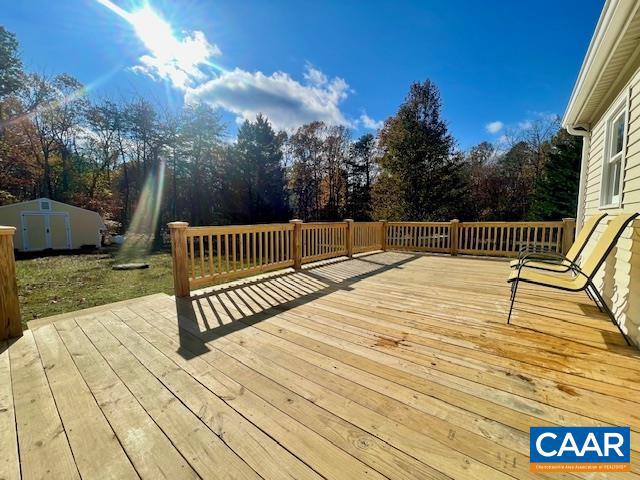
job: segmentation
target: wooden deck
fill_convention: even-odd
[[[505,325],[509,294],[507,262],[498,260],[387,252],[227,285],[194,294],[186,301],[158,295],[33,322],[20,340],[2,345],[0,356],[0,479],[215,478],[409,478],[430,479],[577,478],[567,473],[529,473],[528,432],[530,425],[632,425],[632,473],[609,474],[608,478],[640,478],[640,357],[584,295],[544,292],[534,287],[522,287],[511,326]]]

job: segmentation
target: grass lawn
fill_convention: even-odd
[[[171,265],[171,255],[167,253],[154,253],[144,259],[151,267],[143,270],[116,271],[110,268],[117,262],[115,256],[109,253],[62,255],[18,260],[16,264],[22,317],[24,322],[34,319],[142,296],[155,293],[173,293]]]

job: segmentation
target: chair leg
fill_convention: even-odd
[[[592,292],[591,294],[591,287],[589,284],[585,290],[585,291],[588,297],[592,300],[599,310],[600,312],[604,312],[604,311],[599,302],[593,294]]]
[[[508,316],[507,324],[510,324],[510,319],[511,317],[517,291],[519,281],[517,279],[513,282],[512,287],[512,292],[511,297],[510,308]]]
[[[592,292],[597,298],[600,303],[609,317],[611,321],[618,329],[628,345],[631,345],[630,341],[624,333],[614,314],[608,306],[595,286],[590,283],[586,288],[592,287]]]

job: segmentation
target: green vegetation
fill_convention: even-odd
[[[69,73],[47,76],[23,70],[16,36],[0,27],[0,205],[43,196],[97,211],[121,233],[152,235],[155,247],[160,247],[164,225],[171,221],[184,220],[193,225],[218,225],[278,222],[298,218],[308,221],[336,221],[344,218],[402,220],[533,220],[574,216],[580,159],[580,142],[559,128],[558,117],[542,113],[512,129],[506,128],[495,145],[484,141],[465,152],[460,150],[441,111],[443,103],[437,86],[430,80],[412,83],[404,100],[374,135],[366,134],[354,140],[350,126],[313,121],[284,132],[262,115],[241,124],[234,141],[228,141],[228,131],[218,110],[206,103],[190,103],[179,108],[164,109],[141,97],[122,101],[86,95],[84,86]]]
[[[22,316],[24,322],[37,318],[59,314],[160,292],[172,293],[171,257],[169,253],[154,253],[143,259],[151,268],[142,270],[115,271],[110,268],[116,263],[115,256],[108,254],[86,254],[51,256],[16,261]]]

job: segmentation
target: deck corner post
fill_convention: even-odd
[[[172,255],[172,260],[174,287],[175,297],[188,297],[190,293],[189,275],[187,261],[187,232],[188,222],[172,222],[168,224],[170,232]]]
[[[574,241],[575,232],[576,224],[576,219],[572,218],[562,218],[562,227],[563,231],[562,236],[562,254],[566,255],[572,245]]]
[[[293,219],[288,222],[293,224],[294,228],[292,238],[292,252],[295,270],[300,270],[302,265],[302,227],[303,221],[299,219]]]
[[[344,221],[346,224],[347,229],[346,230],[346,247],[347,255],[349,258],[353,257],[354,249],[354,219],[345,219]]]
[[[0,340],[5,340],[11,338],[22,336],[22,327],[15,264],[13,237],[16,231],[15,227],[4,226],[0,226]]]
[[[381,250],[383,251],[387,251],[387,220],[379,220],[379,222],[381,226]]]
[[[450,245],[450,255],[455,256],[458,254],[459,238],[459,230],[460,222],[457,218],[450,221],[449,237]]]

